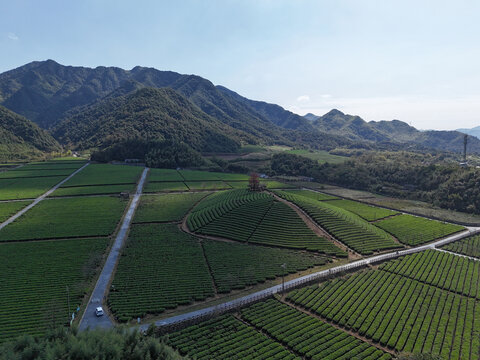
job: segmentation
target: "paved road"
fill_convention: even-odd
[[[98,328],[109,328],[114,326],[113,322],[107,314],[98,318],[95,314],[95,308],[98,306],[102,306],[104,298],[111,280],[120,252],[125,240],[139,200],[142,193],[143,188],[147,173],[149,169],[145,168],[142,174],[132,201],[123,221],[107,259],[90,298],[86,309],[80,322],[79,330]],[[104,310],[106,310],[106,306],[104,306]]]
[[[56,185],[45,193],[37,198],[30,204],[8,219],[2,223],[0,225],[0,230],[17,219],[25,213],[35,206],[41,201],[43,200],[57,189],[67,181],[79,172],[83,170],[85,167],[89,165],[89,162],[88,162],[80,168],[75,171]]]
[[[450,254],[466,258],[472,260],[476,261],[480,261],[480,259],[475,257],[468,256],[463,254],[457,253],[450,251],[442,249],[440,249],[436,248],[435,250],[449,254]]]
[[[339,272],[360,268],[367,265],[410,254],[415,253],[442,246],[446,244],[480,232],[480,227],[471,227],[464,231],[434,242],[432,243],[404,250],[392,252],[375,256],[325,270],[285,282],[285,291],[319,279],[327,277]],[[154,324],[159,327],[210,316],[228,311],[228,310],[249,304],[277,293],[282,292],[282,285],[277,285],[225,303],[157,321]],[[150,324],[144,324],[138,327],[142,331],[147,329]]]

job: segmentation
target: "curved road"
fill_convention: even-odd
[[[132,201],[126,214],[104,266],[89,300],[87,307],[80,321],[79,329],[82,330],[97,328],[111,328],[114,324],[106,312],[104,316],[98,317],[95,314],[95,307],[102,306],[104,297],[107,291],[107,288],[110,283],[120,252],[125,240],[139,200],[141,195],[146,177],[149,168],[145,168],[142,174]],[[107,310],[105,306],[103,310]]]
[[[480,227],[471,227],[464,231],[434,242],[405,250],[397,251],[379,255],[364,259],[311,274],[284,283],[284,290],[287,291],[308,283],[330,276],[336,273],[347,271],[390,259],[431,249],[442,246],[446,244],[480,232]],[[282,285],[277,285],[267,289],[221,304],[160,320],[154,323],[157,327],[168,326],[181,323],[187,321],[206,318],[226,312],[232,309],[241,307],[271,296],[282,291]],[[135,328],[145,331],[150,324],[145,324]]]

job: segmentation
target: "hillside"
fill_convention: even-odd
[[[155,140],[173,140],[185,142],[197,150],[208,152],[231,152],[237,150],[240,144],[241,132],[226,125],[206,114],[188,101],[185,97],[170,89],[143,88],[132,93],[109,98],[79,109],[53,129],[53,135],[63,143],[74,148],[81,149],[96,147],[106,147],[124,140],[134,139]]]
[[[41,156],[44,152],[60,151],[61,147],[57,142],[47,131],[41,129],[35,124],[21,116],[0,105],[0,161],[24,159],[37,156]]]
[[[405,147],[415,146],[428,149],[435,149],[443,151],[458,152],[463,151],[463,138],[464,134],[458,131],[421,131],[399,120],[385,121],[373,121],[367,122],[360,117],[351,115],[345,114],[338,110],[334,109],[311,123],[319,130],[329,134],[334,134],[338,136],[343,136],[353,141],[367,141],[377,143],[401,144]],[[480,140],[476,138],[471,138],[468,147],[469,152],[480,153]]]
[[[466,128],[461,129],[457,129],[456,131],[473,136],[480,139],[480,126],[478,126],[476,127],[468,129]]]

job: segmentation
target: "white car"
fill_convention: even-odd
[[[104,312],[102,307],[97,307],[95,310],[96,317],[97,315],[98,317],[104,315]]]

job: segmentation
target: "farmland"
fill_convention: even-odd
[[[159,222],[180,221],[193,206],[204,197],[208,195],[208,193],[187,193],[183,194],[170,194],[142,196],[141,200],[136,211],[134,222],[136,223],[151,222]]]
[[[405,244],[413,246],[419,245],[451,234],[465,229],[464,227],[454,224],[444,223],[437,221],[409,215],[403,214],[386,219],[378,221],[375,225],[394,235],[398,240]]]
[[[307,198],[320,201],[333,200],[341,199],[339,198],[331,195],[309,190],[290,190],[286,191],[287,194],[296,195],[300,195]]]
[[[166,309],[189,304],[194,301],[201,301],[214,294],[213,283],[199,242],[193,237],[179,231],[175,225],[169,224],[149,224],[147,225],[134,225],[121,256],[108,298],[108,303],[114,315],[121,321],[126,321],[132,318],[142,317],[148,314],[160,314]]]
[[[0,179],[0,200],[29,199],[35,198],[41,195],[65,178],[64,176],[55,176],[52,177],[26,178]]]
[[[276,194],[286,200],[294,203],[302,209],[316,222],[325,229],[338,240],[344,243],[349,247],[361,254],[366,255],[379,251],[398,248],[403,246],[395,242],[391,236],[382,230],[367,222],[359,216],[341,208],[334,206],[323,201],[318,201],[302,195],[295,195],[290,192],[277,191]]]
[[[368,221],[373,221],[399,214],[399,212],[377,207],[368,205],[360,202],[344,199],[339,200],[328,201],[328,203],[346,210],[358,215],[364,219]]]
[[[272,280],[278,277],[306,269],[310,267],[327,264],[328,259],[314,254],[288,250],[241,244],[216,241],[211,240],[202,242],[206,258],[218,291],[220,293],[230,292],[233,289],[242,289],[247,286],[265,282],[267,279]],[[281,267],[282,263],[287,265],[285,270]]]
[[[477,301],[471,298],[457,294],[395,274],[378,270],[369,270],[352,275],[344,279],[336,279],[331,281],[294,291],[287,296],[289,301],[323,318],[345,327],[382,345],[400,351],[414,353],[428,353],[441,356],[442,359],[478,359],[480,340],[480,317]]]
[[[212,235],[239,241],[256,243],[260,244],[310,250],[338,256],[347,256],[344,252],[329,241],[315,234],[288,205],[274,200],[274,198],[264,193],[251,193],[247,191],[237,190],[212,195],[198,205],[189,216],[187,223],[190,229],[201,234]]]
[[[73,198],[45,200],[40,203],[14,222],[8,225],[0,231],[0,241],[9,241],[32,240],[58,238],[78,237],[107,236],[112,234],[121,218],[127,201],[118,198],[110,197],[79,197]]]
[[[132,193],[135,189],[135,184],[121,184],[119,185],[98,185],[84,186],[59,188],[52,193],[49,197],[79,196],[86,195],[98,195],[115,194],[119,194],[123,192],[127,192]]]
[[[145,194],[146,193],[169,192],[188,191],[189,189],[185,184],[184,182],[148,182],[145,187],[144,190]]]
[[[31,203],[30,201],[17,201],[13,202],[6,202],[0,203],[0,223],[3,222],[23,208]]]
[[[62,185],[62,188],[69,187],[97,185],[131,184],[136,183],[143,169],[142,167],[121,165],[101,164],[91,164],[81,172]]]
[[[469,237],[456,242],[451,243],[442,247],[442,249],[469,256],[473,257],[480,258],[480,235]]]
[[[66,286],[69,288],[71,312],[82,303],[85,292],[89,290],[89,283],[102,255],[107,247],[108,238],[33,242],[23,243],[5,243],[0,245],[0,270],[2,274],[0,290],[0,341],[25,333],[36,335],[44,334],[48,328],[65,324],[69,321],[70,315],[68,309]]]

